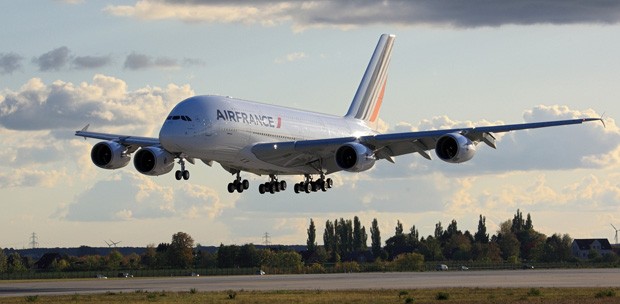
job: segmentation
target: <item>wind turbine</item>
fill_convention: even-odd
[[[614,228],[615,232],[615,244],[618,245],[618,232],[619,230],[612,224],[610,225]]]
[[[110,239],[110,243],[107,242],[109,241],[104,240],[104,241],[108,246],[109,247],[110,247],[114,246],[115,248],[118,246],[115,246],[121,242],[122,241],[115,242],[111,240]]]

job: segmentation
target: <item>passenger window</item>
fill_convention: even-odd
[[[188,116],[186,116],[187,121],[192,121],[192,119]]]
[[[172,118],[172,116],[168,116],[166,120],[171,120]]]
[[[181,118],[183,121],[187,121],[186,116],[181,116]]]
[[[180,118],[180,116],[173,116],[173,120],[179,120]]]

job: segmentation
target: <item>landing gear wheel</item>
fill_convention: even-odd
[[[183,175],[182,171],[178,170],[175,172],[175,176],[176,180],[181,180],[181,179]]]
[[[249,181],[247,180],[243,180],[242,185],[244,189],[245,190],[249,189]]]
[[[229,193],[233,193],[235,191],[235,187],[233,183],[229,183],[227,189]]]
[[[238,193],[242,193],[245,189],[243,183],[235,183],[235,187]]]
[[[300,186],[299,184],[295,184],[294,187],[294,191],[296,194],[300,192]]]
[[[190,178],[190,174],[189,171],[186,170],[182,172],[182,177],[184,180],[188,180]]]
[[[281,181],[279,182],[280,186],[280,190],[282,191],[285,191],[287,187],[287,185],[286,181]]]
[[[264,184],[260,184],[259,187],[259,192],[260,194],[264,194],[266,192],[265,190],[265,186]]]

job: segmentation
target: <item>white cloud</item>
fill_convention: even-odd
[[[565,1],[543,1],[534,5],[525,5],[520,3],[502,2],[491,5],[486,1],[469,1],[467,5],[463,5],[458,1],[408,1],[404,0],[388,1],[289,1],[283,0],[261,1],[231,1],[227,2],[159,0],[141,0],[132,5],[110,5],[103,10],[117,16],[134,17],[147,20],[176,19],[188,22],[257,24],[270,26],[291,22],[294,30],[299,31],[311,27],[334,27],[344,29],[372,24],[406,25],[413,26],[426,25],[460,27],[467,28],[489,26],[500,26],[508,24],[528,25],[537,24],[614,24],[620,21],[619,15],[620,5],[613,3],[600,3]]]
[[[155,178],[135,173],[129,170],[118,170],[106,179],[98,181],[90,188],[77,196],[74,201],[61,207],[56,213],[62,218],[71,221],[110,221],[159,218],[185,218],[190,219],[203,217],[212,219],[220,216],[224,209],[233,207],[233,205],[222,202],[217,192],[207,186],[188,184],[169,186],[160,185]]]
[[[290,53],[282,57],[276,58],[274,61],[275,63],[280,64],[290,62],[298,61],[308,57],[304,52],[293,52],[295,53]]]
[[[134,91],[128,91],[127,85],[123,80],[105,75],[98,74],[93,77],[92,83],[83,82],[79,84],[75,84],[58,80],[49,85],[44,84],[40,78],[32,78],[16,92],[10,91],[3,92],[0,96],[0,124],[9,129],[19,130],[70,129],[79,128],[89,123],[96,127],[106,126],[123,129],[124,132],[139,131],[138,135],[154,131],[159,125],[175,103],[194,94],[189,85],[180,85],[170,84],[165,88],[155,87],[147,87],[138,89]]]

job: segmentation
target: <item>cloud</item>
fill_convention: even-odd
[[[221,201],[217,193],[212,189],[201,185],[185,184],[172,187],[159,185],[156,178],[146,176],[127,170],[118,170],[106,179],[98,181],[89,189],[77,195],[74,201],[61,207],[57,212],[57,216],[69,221],[118,221],[140,219],[171,218],[184,218],[188,219],[199,218],[217,218],[224,209],[234,207]]]
[[[23,59],[23,57],[15,53],[0,53],[0,75],[7,74],[11,74],[15,71],[21,68],[21,62]]]
[[[135,70],[140,70],[154,68],[172,69],[176,69],[181,67],[181,65],[188,66],[201,66],[206,65],[204,61],[200,59],[190,58],[184,58],[180,64],[179,60],[167,57],[154,57],[147,55],[134,52],[126,57],[124,64],[124,69]]]
[[[590,122],[579,125],[554,127],[493,134],[497,139],[497,149],[493,149],[482,143],[476,146],[477,152],[473,159],[461,164],[447,164],[435,156],[431,162],[414,153],[413,158],[401,157],[395,158],[397,165],[381,166],[370,172],[374,178],[389,178],[393,176],[407,176],[439,171],[449,175],[463,176],[518,171],[547,170],[568,170],[582,168],[601,168],[618,162],[615,152],[620,146],[620,130],[612,119],[606,119],[606,127],[597,122]],[[555,105],[550,106],[540,105],[524,112],[524,122],[536,122],[600,116],[592,110],[578,111],[565,106]],[[485,121],[473,122],[469,121],[459,122],[444,116],[438,116],[431,119],[421,121],[416,127],[403,123],[396,126],[391,132],[427,130],[500,124],[504,122],[491,122]]]
[[[10,91],[0,94],[0,124],[6,128],[16,130],[44,130],[71,129],[80,128],[89,123],[96,127],[108,126],[112,128],[122,129],[126,132],[137,131],[141,133],[151,134],[158,127],[165,116],[175,103],[195,94],[188,85],[179,86],[171,83],[166,88],[154,87],[147,87],[128,92],[127,85],[123,80],[105,75],[98,74],[93,77],[92,83],[85,83],[75,84],[58,80],[48,85],[38,78],[32,78],[17,91]]]
[[[282,63],[298,61],[308,57],[304,52],[294,52],[281,57],[275,59],[275,63],[282,64]]]
[[[66,66],[69,61],[69,57],[70,51],[66,46],[62,46],[46,53],[38,57],[33,58],[33,63],[37,64],[40,71],[57,71]]]
[[[412,1],[404,0],[382,1],[263,1],[159,0],[141,0],[132,5],[108,6],[103,10],[113,15],[131,17],[148,20],[176,19],[189,22],[260,24],[269,26],[291,22],[294,29],[300,30],[305,28],[327,26],[347,28],[372,24],[384,24],[414,26],[425,25],[467,28],[489,26],[495,27],[510,24],[522,25],[543,24],[617,24],[620,20],[620,4],[612,1],[583,1],[571,0],[567,1],[551,0],[532,2],[508,1],[493,2],[478,0],[464,2],[456,0],[440,1]]]
[[[110,55],[105,56],[80,56],[76,57],[72,60],[72,64],[75,68],[80,69],[87,69],[100,68],[110,64],[112,59]]]

